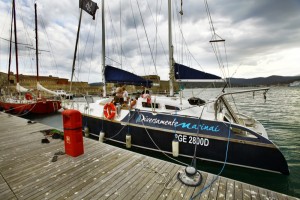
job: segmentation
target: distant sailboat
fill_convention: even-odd
[[[57,99],[53,99],[41,97],[38,96],[36,99],[36,103],[35,106],[31,109],[31,113],[38,114],[46,114],[53,113],[61,109],[61,100]],[[42,86],[39,82],[39,69],[38,46],[38,32],[37,13],[37,6],[36,1],[34,5],[35,9],[35,23],[36,31],[35,29],[36,37],[36,66],[37,76],[36,74],[37,80],[37,90],[39,91],[43,91],[50,94],[58,97],[57,93],[46,88]]]
[[[12,0],[12,21],[11,25],[10,44],[10,57],[9,61],[8,78],[8,85],[10,81],[10,74],[11,54],[12,34],[12,30],[14,25],[15,50],[16,60],[16,82],[17,80],[16,86],[16,90],[19,94],[12,96],[6,96],[6,95],[1,97],[0,105],[1,109],[7,112],[15,114],[27,114],[33,106],[34,104],[32,101],[32,96],[28,93],[25,97],[25,98],[21,96],[21,93],[28,92],[29,90],[23,87],[19,84],[18,63],[18,46],[16,24],[16,23],[15,0]]]
[[[1,97],[0,106],[5,112],[13,113],[14,114],[23,115],[31,113],[38,114],[47,114],[52,113],[57,111],[61,108],[61,104],[60,100],[48,99],[41,97],[36,96],[28,89],[20,85],[19,80],[18,57],[17,39],[16,20],[15,4],[15,0],[13,0],[12,11],[12,16],[14,27],[15,44],[16,58],[16,90],[18,94],[7,96]],[[46,89],[39,84],[38,79],[38,46],[37,27],[37,23],[36,2],[35,5],[35,11],[36,33],[36,52],[37,74],[37,84],[38,90],[51,91]],[[9,83],[10,68],[9,66],[8,75],[8,81]],[[56,95],[55,92],[51,94]],[[10,62],[9,65],[10,67]]]

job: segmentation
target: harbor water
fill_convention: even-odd
[[[221,175],[222,176],[230,178],[258,186],[300,198],[300,88],[286,87],[271,87],[264,98],[263,92],[247,93],[236,95],[234,97],[234,102],[229,96],[228,99],[236,105],[239,112],[254,117],[263,124],[267,131],[270,140],[277,145],[287,160],[290,171],[290,175],[284,175],[236,167],[226,166]],[[37,115],[23,116],[25,118],[49,125],[63,131],[62,118],[61,112],[47,116]],[[210,89],[200,89],[190,89],[184,90],[183,96],[187,97],[194,96],[207,100],[212,97],[216,97],[222,89],[218,88]],[[199,170],[201,170],[216,174],[220,172],[222,165],[203,162],[198,162],[197,165]],[[167,160],[163,154],[159,155],[152,155],[152,156]],[[233,91],[243,90],[243,88],[234,88],[230,90],[226,90],[226,92]],[[156,152],[155,154],[161,154]]]

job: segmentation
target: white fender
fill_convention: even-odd
[[[178,157],[179,153],[179,144],[178,140],[173,140],[172,143],[172,151],[173,157]]]
[[[84,130],[85,137],[89,137],[89,128],[86,126],[85,125]]]
[[[100,131],[99,138],[99,142],[102,142],[103,144],[105,133],[102,131]]]
[[[126,134],[126,148],[131,148],[131,135],[130,134]]]

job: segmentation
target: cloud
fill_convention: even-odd
[[[228,76],[234,76],[240,78],[246,78],[262,76],[300,74],[298,60],[300,41],[300,17],[298,13],[300,8],[300,2],[296,0],[267,0],[261,1],[216,0],[208,2],[211,18],[213,22],[215,33],[226,40],[226,46],[221,45],[219,50],[223,55],[224,66],[229,68]],[[167,2],[163,1],[142,1],[128,0],[124,1],[105,1],[106,35],[106,63],[113,65],[141,75],[150,74],[159,74],[163,80],[168,80],[168,25]],[[39,48],[52,52],[41,52],[41,75],[52,75],[70,79],[80,12],[78,1],[70,0],[59,1],[39,0],[38,5],[39,39]],[[183,2],[183,17],[178,14],[181,9],[180,1],[173,1],[173,33],[174,57],[176,61],[208,72],[220,75],[218,63],[209,42],[212,38],[205,6],[202,2],[192,0]],[[76,80],[82,81],[97,82],[101,80],[102,51],[101,8],[102,1],[95,0],[100,8],[96,14],[96,20],[92,20],[92,17],[83,11],[76,65]],[[18,42],[27,43],[35,46],[34,35],[34,0],[21,0],[16,2],[18,31]],[[9,39],[11,1],[0,1],[0,30],[1,38]],[[21,61],[20,72],[35,74],[35,59],[34,52],[25,53],[26,48],[20,46]],[[8,58],[8,42],[1,39],[0,51],[1,55],[0,60],[1,66],[0,70],[6,72]]]

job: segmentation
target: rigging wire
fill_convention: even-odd
[[[32,47],[34,43],[32,40],[28,31],[28,29],[27,25],[24,20],[27,18],[23,15],[23,11],[22,7],[19,6],[23,4],[19,1],[18,0],[18,4],[16,6],[20,12],[17,12],[17,13],[20,17],[20,19],[19,19],[22,23],[26,37],[24,37],[27,43],[29,43]],[[29,60],[29,65],[31,69],[32,72],[35,71],[33,66],[33,62],[34,54],[31,53],[31,51],[26,51],[25,54],[25,56],[27,52],[29,58],[32,58],[30,59]],[[20,59],[20,63],[21,61],[23,64],[23,66],[29,66],[26,63],[25,59]],[[25,70],[27,69],[25,68],[24,68]],[[20,66],[22,66],[21,64]]]
[[[46,28],[43,17],[40,15],[41,20],[40,20],[44,29],[43,29],[45,34],[47,38],[47,44],[50,50],[50,54],[54,63],[54,65],[56,69],[56,73],[58,74],[58,67],[53,51],[54,53],[52,46],[50,42],[49,36],[47,31]]]
[[[123,54],[122,56],[123,51],[122,46],[122,2],[121,4],[122,0],[119,1],[120,7],[119,5],[120,14],[119,12],[120,16],[119,20],[120,26],[120,54],[121,68],[122,70],[122,63],[123,65],[122,60]]]
[[[162,49],[164,53],[165,56],[167,53],[165,49],[164,50],[164,46],[163,43],[159,34],[158,35],[158,36]],[[152,19],[154,22],[156,21],[153,16],[153,14],[150,6],[148,2],[148,0],[145,2],[147,2],[148,8],[150,12]],[[161,0],[161,4],[159,14],[161,13],[162,1],[163,0]],[[169,61],[167,57],[166,59],[166,63],[169,63]],[[159,25],[156,23],[155,23],[157,28],[157,26]]]
[[[152,11],[148,1],[146,1],[147,3],[148,8],[150,12],[153,22],[154,20],[155,28],[155,36],[153,44],[153,49],[155,49],[155,64],[156,62],[155,69],[155,74],[157,75],[156,79],[159,84],[160,80],[157,69],[157,59],[158,49],[157,51],[158,45],[158,38],[159,40],[163,50],[164,54],[166,54],[166,53],[163,46],[161,39],[158,33],[158,17],[161,13],[162,9],[162,0],[160,1],[160,5],[158,9],[158,4],[159,6],[158,0],[156,2],[156,12],[155,19],[154,19]],[[166,63],[168,63],[169,62],[167,58]]]
[[[150,52],[151,56],[155,69],[155,70],[157,74],[157,69],[155,60],[154,59],[152,50],[149,42],[149,38],[146,30],[144,21],[142,15],[139,3],[138,4],[138,0],[136,0],[137,2],[138,8],[141,18],[144,30],[147,40],[148,45]]]
[[[139,51],[141,58],[144,70],[145,75],[146,75],[145,66],[142,52],[141,48],[140,39],[138,34],[136,21],[133,10],[132,4],[132,0],[130,0],[131,11],[132,13],[134,23],[135,27],[135,29],[138,41]]]
[[[121,43],[119,39],[121,38],[116,35],[118,35],[116,30],[113,24],[114,24],[113,21],[112,16],[109,5],[107,5],[108,9],[108,13],[110,20],[110,24],[112,35],[115,35],[112,38],[117,42],[112,43],[112,45],[107,45],[106,48],[110,48],[108,47],[112,46],[112,54],[122,55],[122,59],[120,59],[120,56],[116,56],[121,61],[116,61],[115,59],[111,58],[107,55],[105,55],[106,58],[114,62],[115,63],[119,64],[122,68],[123,65],[124,67],[123,62],[122,60],[124,55],[125,59],[126,62],[127,60],[125,54],[122,47],[121,50],[119,47],[121,47],[120,43]],[[106,50],[107,54],[110,54],[109,49]],[[134,68],[133,68],[130,63],[129,65],[134,72]],[[118,49],[120,49],[119,52],[118,53]],[[119,19],[120,21],[122,20],[120,19]]]
[[[178,27],[180,28],[178,28],[182,38],[183,42],[185,46],[185,48],[188,53],[187,55],[186,53],[186,56],[190,55],[193,60],[197,63],[198,67],[203,71],[205,71],[202,67],[200,63],[198,61],[194,56],[190,50],[188,46],[190,45],[188,45],[183,33],[183,29],[181,25],[182,24],[178,24]],[[183,10],[181,13],[181,9],[180,11],[177,4],[177,2],[175,2],[176,8],[176,12],[181,14],[182,12],[183,14]],[[187,60],[191,60],[192,59],[187,59]],[[176,20],[180,21],[179,19]]]
[[[226,78],[226,74],[224,68],[223,60],[221,55],[219,47],[217,44],[219,42],[224,42],[224,47],[225,45],[225,40],[218,35],[215,30],[211,16],[207,0],[204,0],[205,7],[207,16],[209,21],[210,29],[211,30],[212,38],[210,42],[214,52],[216,56],[217,61],[219,65],[220,71],[222,72],[224,79]],[[226,56],[226,62],[227,60],[227,54]],[[226,55],[226,51],[225,49],[225,53]]]
[[[90,77],[90,73],[92,65],[93,57],[93,53],[95,42],[95,36],[97,25],[98,17],[96,17],[96,20],[95,25],[93,38],[92,45],[91,53],[90,64],[88,78],[88,81]],[[97,13],[96,15],[98,15]]]

